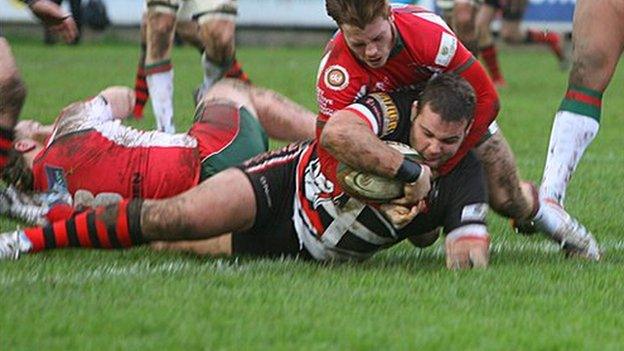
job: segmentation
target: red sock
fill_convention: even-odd
[[[500,70],[498,63],[496,47],[493,44],[486,47],[480,49],[481,56],[490,75],[490,76],[495,83],[497,82],[504,81],[504,79]]]
[[[559,60],[563,60],[564,58],[563,50],[561,46],[561,39],[559,34],[553,32],[534,30],[527,30],[527,37],[526,41],[538,43],[547,44],[551,50],[557,57]]]
[[[119,203],[79,213],[69,219],[58,221],[44,227],[32,227],[24,230],[26,236],[33,244],[32,253],[48,249],[68,247],[80,247],[114,249],[128,247],[143,244],[143,240],[140,227],[140,214],[143,200],[135,199],[133,200],[124,200]]]
[[[243,70],[241,65],[237,60],[235,57],[230,68],[225,74],[224,76],[228,78],[233,78],[238,79],[246,83],[251,84],[251,81],[248,76]]]
[[[135,89],[136,101],[133,112],[133,116],[138,119],[143,118],[143,111],[146,104],[149,98],[149,93],[147,85],[146,77],[144,69],[145,64],[146,46],[145,44],[141,44],[141,52],[135,80]]]
[[[0,170],[2,170],[6,165],[8,161],[9,152],[12,148],[13,138],[14,140],[14,135],[13,128],[8,128],[0,126]]]

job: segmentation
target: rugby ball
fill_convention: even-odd
[[[344,192],[353,197],[367,202],[378,203],[382,203],[402,197],[404,193],[404,183],[400,180],[382,177],[354,169],[343,163],[339,163],[337,171],[337,180]],[[402,143],[391,141],[385,141],[385,143],[400,152],[406,157],[416,162],[422,162],[422,158],[420,154],[408,145]]]

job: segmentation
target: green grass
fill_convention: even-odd
[[[564,259],[555,246],[538,236],[525,238],[512,233],[506,221],[491,215],[490,228],[493,238],[491,267],[485,271],[447,272],[440,244],[422,251],[403,244],[360,264],[327,265],[289,260],[209,259],[169,253],[156,253],[144,248],[113,252],[78,250],[61,250],[24,257],[16,262],[0,262],[0,350],[67,349],[137,349],[328,350],[433,349],[524,350],[621,349],[624,318],[622,211],[624,160],[622,134],[624,102],[620,97],[624,82],[620,71],[605,94],[602,130],[583,160],[571,184],[566,206],[597,234],[605,249],[604,261],[598,264]],[[46,48],[33,44],[11,43],[30,92],[22,117],[51,122],[63,105],[90,95],[111,84],[132,85],[138,52],[135,46],[115,45]],[[501,60],[510,87],[501,92],[502,110],[499,121],[514,150],[524,177],[539,182],[553,115],[565,90],[567,74],[557,71],[554,59],[543,50],[503,50]],[[237,54],[255,83],[278,91],[314,109],[314,82],[321,48],[302,49],[240,48]],[[192,117],[191,90],[202,80],[196,51],[185,47],[174,51],[176,119],[181,130],[189,125]],[[149,110],[145,120],[133,124],[146,129],[155,126]],[[15,228],[15,222],[1,221],[2,230]]]

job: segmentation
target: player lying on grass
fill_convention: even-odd
[[[13,129],[17,121],[26,96],[26,88],[21,78],[8,43],[3,36],[0,27],[0,99],[2,102],[0,104],[0,171],[8,160],[8,153],[12,146],[13,136]],[[67,42],[73,41],[77,34],[76,24],[71,16],[67,14],[55,3],[47,0],[21,0],[28,5],[31,11],[42,21],[45,26],[62,35]]]
[[[535,187],[531,183],[521,182],[513,154],[506,140],[494,122],[498,112],[498,96],[493,84],[480,64],[457,39],[454,34],[438,16],[422,8],[414,6],[390,7],[388,1],[372,0],[326,0],[327,14],[334,19],[340,30],[327,46],[327,51],[321,62],[317,84],[317,100],[319,109],[317,129],[317,136],[323,132],[323,127],[348,105],[367,92],[402,90],[423,83],[437,72],[455,72],[468,81],[475,91],[477,102],[474,121],[464,142],[455,155],[438,167],[442,174],[453,169],[466,153],[482,141],[480,146],[475,149],[477,156],[483,164],[489,189],[489,204],[498,213],[517,221],[534,221],[537,227],[562,244],[565,252],[580,255],[596,261],[601,255],[592,234],[559,206],[549,202],[539,201]],[[342,125],[343,130],[351,130],[355,124],[364,123],[353,117],[333,122]],[[483,140],[489,127],[494,134],[490,138]],[[319,153],[322,161],[327,150],[320,146]],[[366,167],[371,160],[366,160],[357,164]],[[335,181],[328,175],[330,181]]]
[[[97,195],[104,192],[116,193],[124,197],[162,198],[174,196],[196,185],[202,180],[226,168],[266,151],[268,147],[267,134],[273,138],[290,141],[312,139],[314,128],[314,115],[302,107],[272,91],[247,85],[237,80],[227,79],[219,82],[211,89],[196,110],[195,121],[186,134],[171,134],[155,131],[141,131],[121,125],[120,120],[129,115],[134,104],[134,92],[128,88],[116,87],[106,89],[97,96],[85,102],[73,103],[62,111],[52,129],[31,121],[21,121],[17,128],[17,139],[9,164],[3,173],[3,180],[24,190],[68,192],[73,195],[79,190],[85,190]],[[37,211],[29,211],[18,203],[9,210],[16,217],[32,222],[48,209],[44,206]],[[65,212],[56,212],[49,215],[64,215]]]
[[[485,223],[486,205],[486,191],[480,164],[470,152],[450,173],[431,180],[431,170],[455,154],[466,136],[473,120],[475,97],[472,88],[458,76],[442,74],[429,81],[413,110],[414,123],[408,118],[399,119],[391,96],[382,93],[369,96],[350,107],[370,116],[369,122],[344,133],[335,130],[330,120],[318,141],[295,143],[281,149],[262,154],[236,167],[221,172],[178,196],[161,200],[132,199],[80,213],[69,220],[56,222],[49,226],[28,228],[0,235],[0,253],[3,258],[13,258],[20,253],[32,253],[47,249],[69,247],[121,248],[157,241],[196,240],[220,236],[222,252],[238,255],[291,255],[320,260],[362,260],[411,236],[415,240],[441,227],[446,234],[447,267],[452,268],[485,267],[488,262],[489,237]],[[405,182],[403,197],[380,207],[369,205],[343,192],[339,186],[328,181],[324,172],[335,173],[340,163],[334,156],[334,147],[343,143],[356,143],[360,149],[347,148],[353,157],[368,157],[375,161],[365,170],[377,175]],[[405,158],[400,152],[392,148],[386,153],[382,139],[409,143],[425,158],[424,164],[420,164]],[[329,150],[322,161],[318,155],[319,142]],[[342,156],[341,161],[356,167]]]

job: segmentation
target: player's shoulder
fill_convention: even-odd
[[[411,32],[445,32],[452,33],[450,26],[438,15],[422,7],[411,5],[404,5],[406,6],[394,7],[392,11],[395,22],[399,29]]]
[[[317,79],[320,86],[324,86],[332,90],[341,90],[347,87],[351,80],[357,80],[366,76],[364,67],[357,60],[350,51],[341,32],[337,32],[335,36],[327,46],[323,57],[320,62]]]

